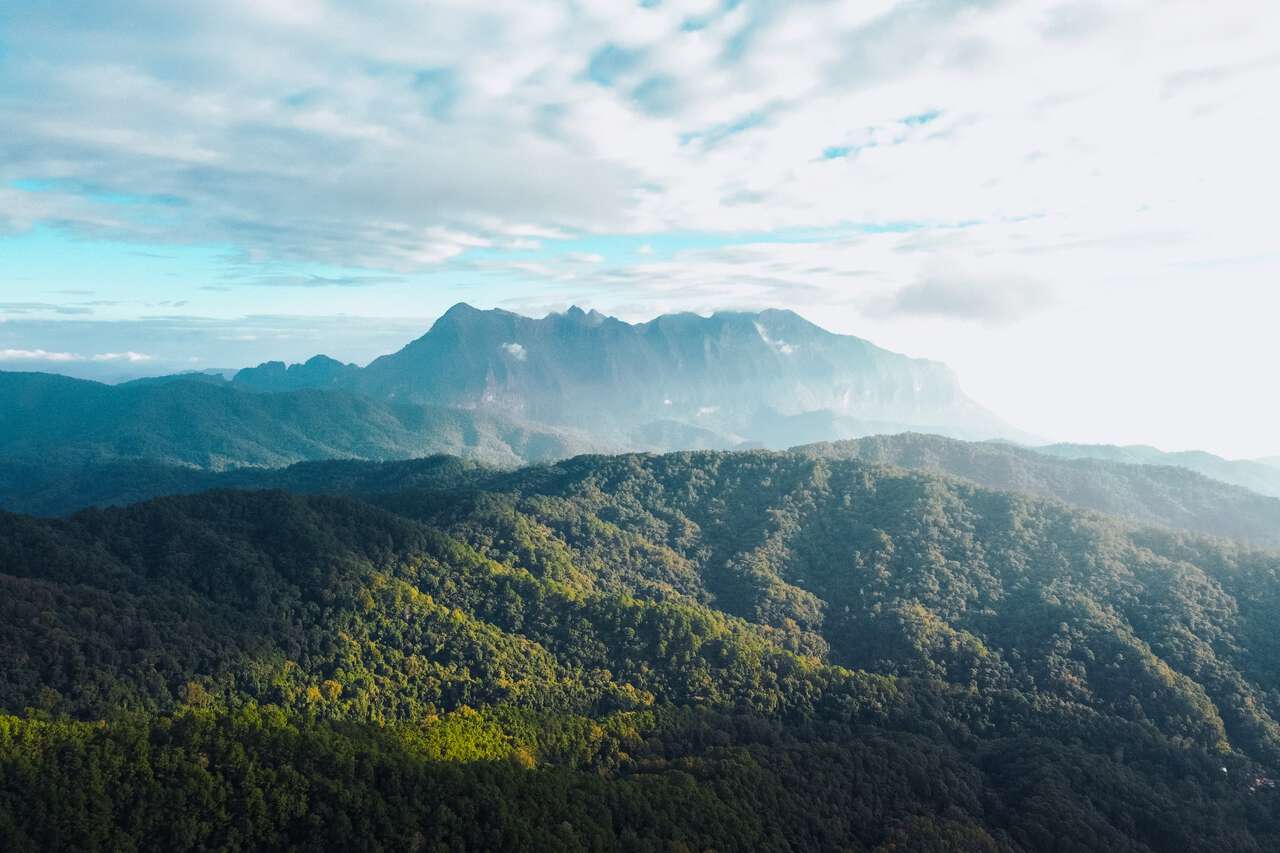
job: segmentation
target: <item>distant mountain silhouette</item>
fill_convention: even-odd
[[[276,392],[310,389],[337,388],[350,383],[359,370],[355,364],[345,364],[323,355],[318,355],[301,364],[286,365],[279,361],[266,362],[256,367],[240,370],[233,379],[238,386],[257,391]]]

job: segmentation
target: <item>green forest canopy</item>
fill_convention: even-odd
[[[848,459],[794,453],[709,453],[580,458],[483,479],[447,467],[363,499],[225,490],[48,520],[0,515],[0,708],[0,847],[7,849],[558,849],[1143,850],[1270,850],[1280,845],[1280,755],[1277,554],[1183,533],[1131,529],[1065,505]]]

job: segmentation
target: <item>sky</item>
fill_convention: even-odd
[[[456,301],[538,315],[576,304],[637,322],[668,312],[788,307],[829,329],[953,366],[968,394],[1020,428],[1050,440],[1148,444],[1246,457],[1280,454],[1280,242],[1275,235],[1280,184],[1280,4],[1262,0],[948,0],[600,2],[447,2],[228,0],[214,4],[0,0],[0,369],[47,370],[103,378],[303,359],[318,352],[360,363],[401,347]]]

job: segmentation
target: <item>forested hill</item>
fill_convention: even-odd
[[[1187,535],[1127,529],[1067,506],[857,461],[785,453],[707,453],[585,458],[507,473],[484,473],[444,460],[421,463],[407,490],[393,489],[388,466],[368,499],[224,490],[47,520],[0,514],[0,718],[0,849],[73,849],[990,850],[1275,850],[1280,843],[1280,641],[1272,628],[1280,608],[1280,555]]]
[[[1075,505],[1141,524],[1154,524],[1243,540],[1263,546],[1280,548],[1280,498],[1272,497],[1198,473],[1171,462],[1132,463],[1091,458],[1045,455],[1040,448],[1024,448],[1005,443],[957,441],[939,436],[907,433],[796,447],[797,452],[830,459],[851,458],[961,477],[988,487],[1062,500]]]
[[[961,477],[989,487],[1056,499],[1138,524],[1158,525],[1236,539],[1261,546],[1280,548],[1280,499],[1267,497],[1175,467],[1058,459],[1006,444],[966,442],[918,433],[796,447],[791,453],[831,459],[856,459]],[[120,461],[92,464],[63,464],[53,460],[0,463],[0,508],[42,515],[61,515],[92,505],[120,504],[167,494],[188,493],[216,487],[251,488],[282,488],[294,491],[362,496],[420,486],[469,483],[476,488],[500,488],[502,472],[463,461],[442,458],[380,463],[341,461],[303,463],[279,470],[245,469],[216,473],[139,461]]]

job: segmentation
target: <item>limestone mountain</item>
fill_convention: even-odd
[[[239,371],[233,379],[236,384],[249,390],[274,392],[321,388],[336,388],[348,383],[359,369],[356,365],[343,363],[324,355],[318,355],[301,364],[286,365],[279,361],[273,361]]]
[[[423,337],[357,371],[313,371],[306,365],[287,368],[268,365],[238,374],[236,382],[257,382],[262,375],[295,376],[309,387],[334,382],[376,398],[496,412],[532,422],[579,427],[617,440],[657,423],[699,430],[701,446],[731,446],[748,441],[774,446],[911,428],[968,438],[1019,437],[1018,432],[966,396],[953,372],[943,364],[890,352],[860,338],[831,333],[790,311],[721,312],[705,317],[690,313],[666,315],[638,325],[576,308],[539,318],[458,304],[441,317]]]

